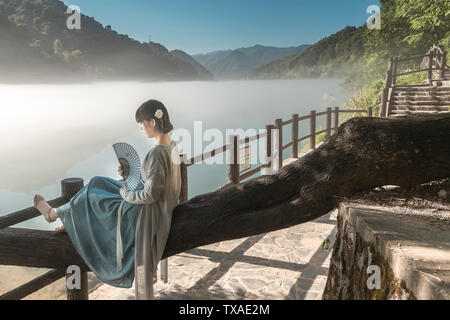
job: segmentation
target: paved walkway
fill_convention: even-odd
[[[245,238],[225,241],[196,248],[169,258],[168,272],[170,280],[166,284],[160,280],[154,286],[156,299],[266,299],[309,299],[321,299],[326,282],[331,253],[337,231],[336,210],[313,221],[289,228]],[[126,299],[134,299],[134,288],[128,289],[117,288],[104,284],[90,294],[89,298],[93,300]]]

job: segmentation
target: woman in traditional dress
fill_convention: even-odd
[[[141,166],[141,182],[136,191],[131,191],[123,181],[101,176],[95,176],[67,204],[53,209],[40,194],[34,196],[34,207],[38,209],[50,224],[59,217],[64,225],[56,230],[60,232],[67,232],[75,248],[86,264],[103,282],[116,287],[131,288],[134,280],[136,299],[154,299],[153,285],[156,281],[157,267],[162,257],[171,226],[172,212],[179,202],[181,185],[180,166],[180,158],[176,144],[168,134],[173,128],[166,108],[159,100],[149,100],[140,106],[136,112],[136,120],[148,138],[155,138],[156,143],[147,154]],[[123,168],[119,165],[118,172],[123,176]]]

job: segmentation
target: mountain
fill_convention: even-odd
[[[358,28],[349,26],[332,35],[321,40],[301,53],[285,57],[281,59],[264,64],[253,69],[247,72],[243,77],[249,79],[279,79],[294,78],[317,77],[340,77],[347,70],[351,69],[353,64],[364,54],[364,42],[363,38],[364,28],[362,27]]]
[[[376,115],[381,102],[381,95],[384,84],[389,59],[393,57],[404,57],[419,56],[401,62],[396,66],[401,73],[416,70],[422,59],[421,55],[428,51],[432,45],[438,44],[446,51],[450,50],[450,37],[449,0],[433,0],[429,1],[417,0],[408,1],[398,0],[380,0],[382,21],[383,28],[377,29],[368,28],[365,24],[359,27],[347,27],[336,33],[319,41],[302,53],[287,57],[261,65],[247,72],[242,78],[247,79],[281,79],[315,77],[331,77],[344,79],[344,84],[347,89],[354,90],[355,94],[346,105],[350,109],[360,109],[365,110],[369,105],[375,107],[374,111]],[[423,72],[409,74],[401,76],[397,79],[400,84],[414,84],[422,81],[427,76]]]
[[[230,50],[216,51],[204,54],[198,54],[191,56],[195,59],[207,69],[214,74],[215,78],[228,79],[238,78],[249,70],[265,63],[298,53],[302,52],[307,49],[310,45],[301,45],[297,47],[280,48],[258,45],[253,46],[253,47],[241,48],[234,50]]]
[[[255,65],[255,64],[252,58],[243,53],[238,50],[235,50],[230,52],[226,55],[219,61],[214,64],[209,66],[208,69],[214,74],[216,78],[227,79],[231,79],[242,72],[251,68]]]
[[[184,62],[193,66],[199,75],[203,80],[211,80],[213,79],[213,75],[205,68],[192,57],[184,51],[176,49],[178,50],[173,50],[169,52],[175,57],[183,61]]]
[[[63,2],[56,0],[0,0],[0,81],[38,81],[55,80],[62,81],[104,79],[114,80],[119,79],[148,80],[189,80],[200,79],[205,75],[197,69],[193,65],[173,56],[164,46],[158,43],[142,43],[117,32],[109,26],[104,26],[91,17],[81,14],[81,29],[69,30],[66,25],[66,21],[71,14],[66,14],[67,7]]]
[[[383,28],[377,29],[368,28],[366,24],[356,27],[348,26],[334,34],[321,40],[310,47],[304,52],[273,61],[257,67],[247,72],[242,78],[251,79],[277,79],[315,77],[337,77],[345,79],[345,86],[354,89],[360,89],[364,86],[370,85],[374,87],[366,90],[376,92],[375,88],[384,80],[388,61],[390,57],[423,55],[433,44],[438,44],[445,49],[450,49],[450,23],[449,14],[450,2],[446,0],[432,0],[428,1],[416,0],[409,1],[397,0],[380,0],[382,21]],[[401,63],[398,67],[405,71],[416,68],[414,64],[421,63],[413,59]]]

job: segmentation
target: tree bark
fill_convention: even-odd
[[[174,209],[171,230],[162,259],[197,247],[217,242],[250,236],[282,229],[312,220],[333,210],[342,198],[383,185],[412,186],[450,176],[450,114],[434,116],[424,116],[385,118],[373,118],[359,117],[353,118],[342,124],[330,139],[312,152],[282,168],[275,175],[265,175],[243,182],[224,190],[212,192],[197,196],[179,205]],[[33,240],[35,236],[23,237],[24,231],[17,229],[0,230],[0,264],[11,264],[12,260],[10,256],[14,250],[21,250],[19,255],[14,255],[14,264],[41,267],[60,267],[72,264],[80,258],[73,248],[68,249],[67,242],[71,240],[65,235],[43,231],[33,231],[33,234],[39,233],[39,241]],[[49,262],[50,257],[48,247],[54,257],[53,262]],[[12,238],[13,233],[18,234]]]
[[[385,185],[411,186],[450,176],[450,114],[446,115],[382,118],[355,117],[342,124],[330,139],[312,152],[282,168],[276,174],[262,176],[240,183],[230,188],[197,196],[176,207],[173,213],[173,221],[163,258],[200,246],[222,241],[245,237],[273,231],[289,227],[312,220],[331,211],[338,206],[339,198],[348,197],[356,193]]]

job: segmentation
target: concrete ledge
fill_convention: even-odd
[[[331,260],[329,273],[323,299],[450,299],[450,215],[449,211],[417,210],[409,208],[390,208],[346,202],[342,202],[339,207],[338,220],[338,233]],[[381,271],[381,288],[370,290],[367,285],[367,280],[374,272],[366,273],[369,265],[377,265]]]

